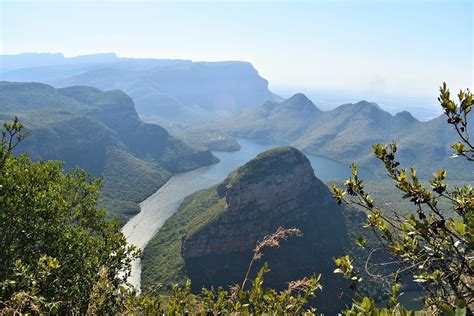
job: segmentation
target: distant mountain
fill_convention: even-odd
[[[105,181],[103,193],[112,212],[123,217],[139,210],[137,204],[164,184],[173,173],[186,171],[218,161],[209,151],[190,147],[178,139],[170,135],[161,126],[144,123],[137,115],[132,99],[120,90],[104,91],[91,87],[79,86],[58,89],[39,83],[22,83],[0,82],[0,120],[5,121],[16,115],[31,131],[31,136],[17,148],[21,152],[26,152],[34,159],[52,159],[64,161],[67,169],[79,166],[96,176],[103,176]]]
[[[219,128],[236,135],[244,137],[257,139],[291,143],[307,132],[309,127],[320,117],[322,111],[315,106],[304,94],[296,94],[290,98],[281,102],[274,102],[268,101],[261,105],[249,108],[234,118],[230,118],[217,125]]]
[[[330,111],[321,111],[309,100],[303,94],[298,94],[281,102],[269,102],[247,109],[237,116],[214,124],[209,130],[229,133],[234,136],[292,145],[306,152],[322,156],[346,163],[356,162],[362,166],[381,169],[381,164],[371,157],[371,145],[375,143],[388,143],[395,139],[399,145],[398,156],[404,166],[415,166],[423,177],[428,177],[439,168],[447,168],[451,177],[461,179],[473,179],[474,175],[463,172],[466,162],[450,158],[451,151],[450,144],[456,140],[456,133],[446,122],[444,116],[425,122],[420,122],[406,111],[393,115],[383,110],[375,103],[364,101],[342,105]]]
[[[91,64],[96,63],[100,63],[116,61],[119,58],[113,53],[107,53],[86,55],[68,58],[65,58],[61,53],[20,53],[22,54],[10,55],[0,55],[0,67],[3,71],[26,68],[32,67],[55,66],[59,66],[69,64],[83,64],[87,63]]]
[[[267,260],[271,269],[265,279],[264,286],[283,289],[289,281],[310,276],[314,273],[322,273],[323,292],[318,294],[318,311],[333,314],[346,301],[338,299],[338,294],[343,285],[342,278],[333,277],[334,264],[332,258],[344,253],[345,249],[352,246],[352,238],[346,225],[360,225],[366,216],[356,211],[338,206],[332,198],[329,189],[315,176],[309,161],[302,153],[292,147],[281,147],[264,152],[229,174],[226,180],[216,186],[195,193],[186,198],[176,213],[168,219],[156,235],[145,248],[142,263],[142,285],[160,283],[164,284],[183,283],[185,278],[191,278],[193,291],[199,292],[203,286],[227,286],[241,283],[252,255],[256,242],[280,227],[298,227],[304,235],[298,238],[291,238],[276,249],[265,249],[263,258],[258,266]]]
[[[65,58],[59,54],[22,54],[9,56],[0,56],[2,67],[0,79],[12,81],[34,81],[43,82],[58,87],[77,85],[93,86],[102,90],[121,89],[134,99],[138,113],[142,115],[155,116],[169,121],[192,122],[214,119],[218,117],[240,112],[244,108],[279,98],[268,90],[268,82],[260,76],[250,63],[238,61],[216,62],[193,62],[189,60],[172,60],[119,58],[113,54],[103,54]]]

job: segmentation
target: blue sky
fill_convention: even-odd
[[[175,58],[198,60],[244,60],[252,62],[257,69],[277,90],[283,87],[296,87],[308,89],[332,89],[365,93],[370,96],[375,93],[414,96],[434,96],[441,81],[445,80],[454,88],[473,87],[473,1],[314,1],[167,1],[41,1],[1,0],[1,54],[13,54],[23,52],[61,52],[68,56],[101,52],[116,52],[119,56],[130,57]]]

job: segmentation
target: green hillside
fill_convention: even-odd
[[[39,83],[20,83],[0,82],[0,119],[7,120],[16,115],[30,130],[30,137],[17,148],[18,152],[26,152],[34,159],[50,159],[64,161],[64,166],[68,171],[76,166],[83,168],[95,176],[104,177],[103,202],[111,213],[124,219],[139,211],[138,204],[164,184],[173,173],[185,171],[219,161],[209,151],[192,147],[172,136],[160,126],[143,122],[137,115],[132,99],[121,91],[117,90],[104,92],[95,88],[81,86],[58,89]]]
[[[382,173],[381,166],[372,157],[370,149],[373,143],[389,143],[395,140],[399,145],[399,157],[402,164],[407,167],[412,166],[416,167],[421,177],[429,177],[439,168],[446,168],[452,179],[474,179],[474,174],[460,172],[468,166],[465,161],[449,159],[452,150],[450,146],[456,138],[456,132],[445,125],[445,118],[441,117],[425,122],[418,121],[410,113],[406,111],[393,115],[383,110],[375,103],[364,101],[352,104],[345,104],[329,111],[321,111],[301,93],[296,95],[282,102],[267,102],[261,105],[247,109],[238,116],[214,125],[211,130],[229,133],[234,136],[292,145],[308,153],[322,156],[344,163],[357,162],[358,165],[371,168]]]

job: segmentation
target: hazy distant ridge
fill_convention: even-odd
[[[376,160],[371,158],[371,146],[375,143],[388,143],[395,139],[399,145],[398,157],[405,166],[418,166],[422,175],[429,176],[440,167],[444,168],[450,166],[449,170],[462,170],[464,162],[448,158],[452,152],[450,145],[456,139],[456,134],[445,122],[444,116],[425,122],[421,122],[405,111],[392,115],[382,109],[375,103],[366,101],[344,104],[330,111],[322,111],[302,94],[297,94],[281,102],[268,102],[245,110],[237,116],[214,125],[214,129],[229,133],[235,136],[284,144],[291,144],[306,152],[326,157],[349,164],[354,161],[365,166],[380,167]],[[457,174],[451,172],[449,176],[460,178],[473,177],[473,175]]]
[[[65,58],[60,54],[40,54],[30,53],[26,54],[0,56],[2,68],[0,79],[12,81],[35,81],[47,83],[57,87],[76,85],[88,85],[104,90],[121,89],[133,98],[139,114],[159,117],[170,121],[191,122],[213,119],[220,116],[238,113],[245,108],[278,98],[268,90],[268,81],[261,77],[250,63],[239,61],[207,62],[194,62],[190,60],[152,59],[118,58],[115,54],[99,54]]]

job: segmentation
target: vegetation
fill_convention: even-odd
[[[373,199],[367,192],[362,182],[357,175],[357,167],[353,165],[351,178],[345,182],[345,190],[333,186],[333,194],[338,201],[365,208],[369,213],[366,226],[376,232],[380,244],[371,250],[366,262],[366,269],[369,275],[390,286],[391,293],[389,306],[396,306],[404,278],[411,279],[422,287],[425,306],[430,310],[451,313],[455,310],[472,313],[474,306],[474,288],[473,223],[474,199],[473,188],[469,185],[451,188],[446,184],[447,172],[441,169],[437,171],[429,182],[429,189],[422,184],[413,168],[408,171],[402,168],[396,158],[397,146],[395,142],[389,145],[374,144],[373,149],[374,155],[383,162],[390,178],[394,181],[396,186],[413,205],[415,210],[410,214],[384,210],[376,205]],[[453,125],[461,140],[451,145],[455,152],[454,157],[462,156],[471,161],[474,147],[470,144],[467,129],[468,116],[474,103],[472,94],[468,91],[459,91],[459,105],[450,99],[450,92],[444,83],[440,90],[439,100],[448,118],[448,123]],[[355,290],[362,279],[355,273],[349,256],[336,259],[337,271],[353,281]],[[371,268],[378,265],[390,265],[393,272],[386,275],[370,272]],[[374,253],[384,253],[388,261],[381,263],[371,259]],[[450,204],[449,209],[442,208],[441,199]],[[359,239],[359,245],[365,248],[365,240]],[[451,216],[453,211],[458,216]]]
[[[317,108],[311,101],[301,94],[297,94],[292,97],[281,102],[267,102],[259,106],[250,108],[238,115],[213,127],[218,130],[230,133],[231,135],[277,143],[291,144],[307,153],[318,155],[349,164],[355,161],[359,166],[375,170],[383,177],[384,169],[372,159],[369,148],[373,143],[385,143],[396,139],[400,149],[398,158],[403,164],[415,166],[420,177],[426,179],[430,178],[433,169],[441,167],[448,170],[451,179],[466,180],[474,180],[474,174],[461,171],[468,167],[465,161],[453,161],[449,159],[449,145],[456,140],[458,134],[447,126],[445,118],[441,116],[426,122],[420,122],[407,112],[403,112],[393,115],[380,108],[377,104],[365,101],[352,104],[345,104],[329,111],[323,111]]]
[[[14,157],[12,151],[25,137],[22,124],[15,118],[11,123],[5,123],[0,146],[0,245],[2,252],[0,259],[0,314],[12,314],[30,312],[41,314],[46,313],[85,313],[90,307],[94,290],[100,280],[106,280],[112,286],[117,288],[125,284],[131,261],[139,255],[132,246],[128,246],[117,223],[105,220],[105,210],[96,207],[97,199],[100,193],[101,180],[92,179],[83,171],[76,169],[67,175],[63,173],[61,163],[54,161],[33,162],[25,155]],[[110,292],[106,307],[113,311],[115,293]]]
[[[152,315],[201,314],[216,315],[234,313],[242,314],[313,315],[318,311],[312,306],[312,300],[321,287],[318,275],[290,282],[287,288],[280,291],[262,286],[269,267],[264,262],[255,277],[244,274],[240,285],[231,285],[230,289],[204,289],[197,295],[191,294],[191,281],[186,280],[183,285],[172,285],[167,295],[149,288],[141,294],[126,286],[126,278],[130,270],[130,262],[139,255],[133,247],[128,246],[116,222],[106,220],[104,210],[97,207],[101,180],[91,178],[78,168],[65,175],[59,162],[51,161],[32,162],[27,155],[15,156],[12,152],[25,137],[22,124],[16,118],[10,123],[5,123],[0,146],[0,246],[4,254],[0,258],[0,314],[148,314]],[[414,315],[414,311],[407,311],[398,300],[407,279],[420,284],[426,312],[435,314],[458,315],[472,314],[474,301],[473,284],[473,224],[474,196],[472,187],[468,185],[452,188],[446,183],[447,173],[440,169],[429,182],[429,189],[419,180],[414,169],[404,170],[396,158],[397,144],[373,145],[373,151],[376,157],[383,162],[389,176],[402,193],[415,207],[411,214],[387,210],[377,206],[357,174],[357,167],[353,165],[351,178],[345,182],[345,188],[333,187],[333,194],[337,201],[364,208],[369,213],[365,227],[376,233],[378,247],[369,249],[365,267],[366,273],[387,289],[389,297],[385,307],[377,307],[374,299],[361,295],[365,283],[354,268],[353,260],[347,255],[335,259],[336,271],[352,282],[351,287],[357,294],[352,306],[341,313],[345,315]],[[454,155],[472,161],[474,148],[470,142],[467,127],[468,116],[474,104],[470,91],[459,93],[459,104],[452,102],[448,88],[444,84],[441,88],[440,102],[461,140],[452,145]],[[300,236],[300,230],[279,228],[275,233],[266,236],[257,242],[250,261],[248,271],[266,256],[262,249],[279,247],[281,242],[292,236]],[[373,246],[364,238],[358,238],[357,243],[362,248]],[[389,274],[379,273],[379,265],[391,266]],[[373,260],[380,252],[382,261]],[[188,198],[185,203],[192,203],[193,198]],[[449,205],[450,210],[444,209],[444,205]]]
[[[166,130],[156,124],[147,124],[140,120],[135,110],[133,101],[124,93],[118,90],[104,92],[95,88],[81,86],[58,89],[39,83],[22,83],[0,82],[0,118],[7,120],[18,114],[31,130],[31,136],[17,148],[15,152],[26,152],[33,160],[50,159],[64,161],[65,170],[71,170],[78,165],[94,176],[104,178],[103,199],[102,205],[110,210],[110,214],[124,221],[139,211],[138,203],[145,199],[165,183],[170,177],[172,173],[185,171],[218,161],[209,151],[192,148],[181,141],[169,135]]]

